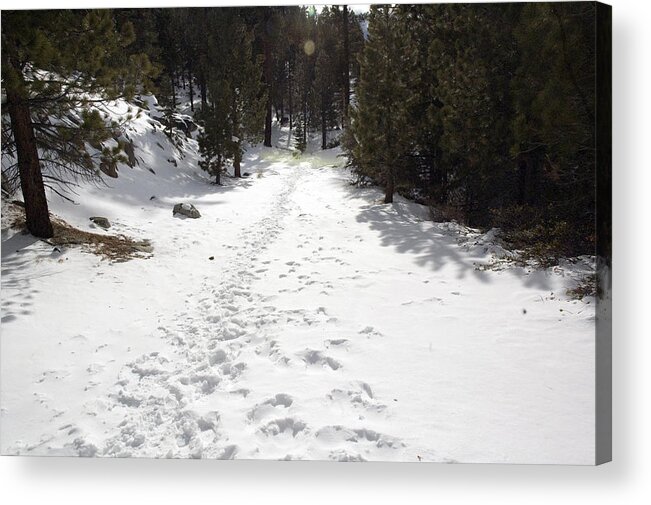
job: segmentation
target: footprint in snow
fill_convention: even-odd
[[[368,337],[366,338],[371,338],[373,336],[383,336],[382,334],[373,327],[371,326],[366,326],[366,327],[359,331],[358,333],[362,335],[366,335]]]
[[[259,429],[258,431],[266,436],[275,437],[284,434],[290,435],[294,438],[298,435],[308,431],[307,424],[300,420],[289,417],[287,418],[282,418],[271,421]]]
[[[330,357],[325,355],[322,352],[315,350],[308,349],[302,353],[301,352],[301,356],[306,365],[314,365],[318,366],[327,367],[333,370],[337,370],[341,368],[342,364],[338,361]]]
[[[352,385],[352,389],[347,390],[338,388],[333,389],[325,396],[331,401],[340,403],[344,402],[348,403],[354,408],[361,408],[369,412],[379,413],[384,411],[388,407],[384,404],[380,403],[375,400],[371,387],[366,383],[362,381]]]
[[[273,415],[277,415],[288,408],[293,404],[293,400],[291,396],[283,393],[280,393],[256,406],[248,412],[247,419],[251,422],[256,422]]]
[[[351,429],[340,425],[333,425],[324,427],[318,430],[315,436],[323,443],[327,445],[338,445],[345,443],[363,444],[378,448],[387,448],[396,449],[405,447],[405,444],[395,437],[384,434],[370,429],[364,428]]]
[[[326,348],[333,347],[339,347],[346,346],[346,348],[349,341],[346,339],[328,339],[324,341],[324,344]]]

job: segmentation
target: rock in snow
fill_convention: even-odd
[[[187,217],[195,219],[201,217],[201,215],[197,209],[191,204],[185,203],[178,203],[174,205],[173,211],[173,215],[180,214]]]
[[[111,227],[109,220],[105,217],[94,216],[89,218],[93,223],[102,228],[107,229]]]

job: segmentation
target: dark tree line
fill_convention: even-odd
[[[170,136],[182,88],[189,92],[190,108],[203,127],[200,137],[201,164],[217,181],[228,162],[232,164],[235,177],[240,176],[240,164],[246,144],[260,140],[271,147],[272,123],[274,119],[296,130],[297,146],[305,149],[308,129],[321,129],[325,149],[327,129],[344,126],[350,97],[350,80],[358,74],[357,55],[364,44],[358,16],[344,8],[334,6],[317,13],[314,8],[291,7],[142,9],[29,11],[2,11],[2,83],[3,97],[2,150],[15,164],[3,167],[3,187],[12,187],[19,181],[25,201],[27,227],[36,237],[52,237],[45,187],[56,191],[80,178],[91,179],[100,177],[98,169],[114,177],[117,161],[123,161],[127,141],[120,126],[100,114],[100,104],[119,97],[131,99],[143,92],[154,91],[164,109]]]
[[[595,235],[595,32],[596,6],[592,3],[514,4],[460,4],[377,6],[371,8],[368,39],[360,60],[361,68],[351,126],[345,137],[345,149],[360,181],[371,181],[385,186],[385,202],[392,202],[394,190],[431,204],[440,219],[455,218],[475,226],[499,226],[516,245],[536,245],[542,254],[565,255],[594,252]]]
[[[295,146],[302,150],[306,148],[309,130],[320,129],[323,149],[328,145],[327,130],[345,127],[351,92],[349,83],[360,73],[356,61],[364,43],[359,16],[339,6],[321,8],[291,7],[143,9],[117,11],[118,16],[142,28],[143,49],[153,61],[158,62],[161,70],[156,82],[159,98],[172,115],[178,106],[177,89],[188,87],[192,111],[196,89],[200,98],[200,106],[195,115],[204,127],[199,139],[202,159],[200,165],[213,176],[218,184],[227,164],[231,164],[235,178],[241,176],[240,164],[246,145],[260,141],[271,147],[272,125],[275,121],[294,130]]]
[[[247,145],[261,141],[271,146],[273,121],[292,129],[296,149],[306,150],[310,132],[318,132],[323,150],[339,142],[327,132],[344,129],[343,148],[360,181],[383,185],[387,204],[396,192],[430,204],[439,219],[457,219],[476,226],[500,226],[515,245],[536,245],[555,254],[568,255],[594,251],[595,194],[595,3],[461,4],[373,6],[364,18],[344,6],[314,7],[193,8],[2,12],[2,68],[3,86],[2,149],[17,163],[3,169],[3,178],[19,179],[25,200],[28,229],[37,237],[52,236],[44,186],[56,187],[78,177],[97,178],[97,167],[110,174],[126,146],[119,124],[108,122],[96,109],[102,101],[154,91],[165,109],[170,128],[179,103],[179,89],[189,93],[190,106],[200,124],[200,165],[219,181],[227,165],[236,177],[241,175],[240,163]]]

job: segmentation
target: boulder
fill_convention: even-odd
[[[111,225],[108,219],[104,217],[100,217],[96,216],[95,217],[91,217],[89,218],[93,223],[102,228],[107,229],[111,227]]]
[[[201,217],[201,215],[197,209],[191,204],[185,203],[178,203],[174,205],[173,211],[173,215],[179,214],[186,217],[195,219]]]
[[[188,138],[198,127],[191,116],[176,113],[168,117],[162,116],[161,117],[153,116],[153,118],[161,123],[164,127],[168,128],[173,127],[183,132]]]

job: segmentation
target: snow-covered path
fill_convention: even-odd
[[[3,242],[3,309],[2,346],[2,452],[120,456],[492,462],[588,463],[594,462],[594,305],[566,299],[564,293],[580,273],[580,266],[532,272],[519,268],[482,272],[475,267],[489,258],[489,245],[461,236],[457,226],[427,222],[422,208],[399,198],[390,206],[379,203],[379,190],[354,188],[334,151],[297,158],[278,149],[250,156],[245,167],[253,175],[225,192],[189,180],[182,188],[204,215],[196,221],[172,219],[168,204],[177,194],[140,207],[128,199],[98,202],[105,214],[121,209],[124,232],[154,237],[155,257],[112,265],[73,250],[66,256],[80,268],[65,268],[46,246],[16,235]],[[29,307],[25,314],[11,312],[9,303]],[[16,268],[24,261],[31,275]],[[63,206],[58,212],[74,222]]]

